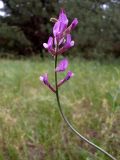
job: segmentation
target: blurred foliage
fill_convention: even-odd
[[[49,20],[52,17],[56,17],[61,7],[65,9],[71,22],[74,17],[77,17],[79,21],[79,25],[75,30],[73,34],[75,40],[77,45],[75,52],[77,53],[81,52],[81,55],[86,58],[95,58],[108,57],[112,55],[116,57],[120,57],[120,13],[119,15],[120,7],[120,1],[116,0],[98,0],[100,1],[92,0],[51,0],[40,0],[42,1],[34,0],[2,0],[4,3],[4,9],[6,16],[0,18],[1,27],[0,28],[4,34],[0,35],[0,39],[3,39],[10,36],[9,35],[11,31],[11,38],[7,38],[12,41],[5,45],[5,49],[9,50],[9,44],[14,42],[19,44],[12,45],[12,51],[18,51],[19,54],[27,55],[27,51],[31,53],[33,52],[37,54],[37,53],[41,53],[42,58],[43,57],[42,48],[42,43],[47,41],[49,34],[51,33],[52,27]],[[3,42],[0,41],[0,45],[3,50]],[[8,27],[9,28],[6,33],[6,27]],[[5,28],[2,26],[6,25]],[[15,31],[16,34],[14,34],[14,29]],[[13,36],[12,34],[13,31]]]
[[[0,27],[0,44],[1,50],[2,52],[7,51],[11,53],[10,51],[11,51],[15,50],[13,51],[18,52],[19,50],[19,54],[22,54],[22,50],[23,51],[25,50],[27,53],[27,50],[31,50],[31,45],[30,41],[26,39],[25,35],[23,33],[18,27],[14,26],[11,27],[4,23],[2,23]]]
[[[42,51],[42,44],[45,40],[46,42],[48,37],[49,24],[49,20],[52,15],[53,14],[55,9],[54,4],[56,2],[51,3],[50,1],[45,0],[41,1],[35,0],[25,0],[27,1],[21,0],[3,0],[4,4],[4,10],[7,16],[1,17],[1,23],[5,23],[9,26],[11,27],[15,26],[19,28],[22,33],[26,38],[26,40],[30,42],[32,47],[31,47],[33,52],[36,53]],[[25,48],[25,52],[20,54],[26,54],[26,50]],[[21,36],[21,41],[23,40]],[[28,48],[28,46],[25,47]],[[12,36],[11,39],[12,41]],[[40,53],[42,54],[42,52]],[[40,55],[42,56],[44,55]],[[14,32],[13,33],[14,35]],[[15,49],[16,51],[16,48]],[[19,49],[18,50],[19,52]]]
[[[82,0],[78,0],[74,1],[75,0],[67,0],[65,1],[67,2],[62,5],[65,6],[66,10],[69,14],[69,17],[77,17],[79,21],[79,24],[78,29],[75,35],[77,39],[79,48],[82,52],[84,57],[88,58],[98,56],[103,56],[98,54],[102,53],[105,53],[106,57],[109,54],[113,53],[116,56],[120,56],[120,13],[119,15],[120,7],[120,3],[119,1],[107,0],[98,0],[100,1],[92,0],[85,0],[87,1]]]

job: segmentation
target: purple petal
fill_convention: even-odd
[[[66,42],[64,47],[67,49],[71,47],[71,35],[69,33],[67,36]]]
[[[72,77],[74,76],[73,72],[69,71],[68,72],[65,78],[60,81],[57,86],[60,87],[61,85]]]
[[[66,70],[68,66],[68,60],[66,59],[62,59],[64,60],[61,60],[55,70],[57,72],[62,72]]]
[[[67,26],[64,22],[60,22],[60,27],[59,30],[61,36],[65,30],[67,27]]]
[[[78,21],[76,17],[72,22],[70,26],[64,31],[64,37],[66,34],[70,34],[71,30],[73,30],[76,26],[78,23]]]
[[[67,26],[66,24],[61,21],[58,20],[55,24],[53,28],[53,32],[54,36],[59,38],[63,33],[65,30]]]
[[[48,81],[48,77],[47,73],[45,74],[44,75],[39,77],[40,81],[41,81],[47,86],[48,86],[49,89],[55,93],[56,91],[50,84]]]
[[[53,33],[56,38],[57,35],[57,38],[61,38],[60,37],[66,29],[68,24],[68,20],[66,15],[63,9],[60,11],[59,17],[53,28]]]
[[[61,21],[57,21],[54,26],[53,29],[53,33],[56,38],[57,34],[59,34],[60,22]]]
[[[67,34],[67,37],[66,42],[64,46],[64,48],[68,49],[73,46],[74,46],[74,41],[71,41],[71,35],[69,34]]]
[[[62,45],[60,44],[64,43],[65,38],[64,37],[59,40],[59,45]]]
[[[50,36],[47,43],[43,43],[43,45],[45,49],[49,49],[52,48],[53,44],[53,38],[51,37]]]
[[[49,37],[48,42],[47,43],[43,43],[44,48],[49,50],[47,51],[50,53],[52,53],[52,55],[55,55],[55,50],[53,48],[53,37]]]
[[[46,86],[48,83],[48,78],[47,73],[45,74],[44,75],[39,77],[40,81],[42,81]]]
[[[70,78],[74,76],[73,72],[69,71],[68,72],[65,78],[66,81],[70,79]]]
[[[66,42],[64,46],[60,49],[58,54],[61,54],[66,51],[71,47],[74,46],[74,41],[71,41],[71,35],[69,34],[67,34]]]
[[[70,26],[71,26],[71,29],[74,29],[78,23],[78,21],[76,17],[72,22]]]
[[[49,37],[48,42],[48,49],[51,49],[53,45],[53,38],[51,37]]]
[[[59,15],[59,21],[63,22],[65,25],[66,23],[66,27],[68,24],[68,20],[66,15],[63,9],[62,9]]]

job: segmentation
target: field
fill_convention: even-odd
[[[0,60],[0,160],[108,160],[108,158],[101,153],[79,139],[68,128],[61,117],[57,106],[55,94],[48,90],[49,89],[39,81],[39,76],[47,72],[49,76],[49,80],[54,86],[54,74],[53,70],[54,64],[54,60],[43,60]],[[66,83],[60,88],[60,97],[63,109],[69,120],[80,133],[93,142],[106,150],[119,160],[120,158],[120,66],[119,61],[100,62],[94,61],[89,61],[74,59],[75,60],[70,59],[69,70],[73,71],[75,75]],[[61,73],[59,78],[63,77],[66,73]]]

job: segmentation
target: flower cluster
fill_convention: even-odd
[[[70,48],[74,46],[74,42],[71,37],[71,31],[75,28],[78,23],[78,19],[77,21],[76,17],[68,27],[68,19],[63,9],[60,12],[58,19],[56,19],[54,18],[55,23],[53,27],[53,36],[54,37],[50,36],[47,43],[43,43],[44,48],[47,49],[50,54],[55,57],[65,52]],[[65,57],[65,59],[61,60],[57,66],[55,70],[55,72],[62,72],[66,70],[68,66],[68,61]],[[56,92],[56,91],[51,85],[48,80],[48,77],[46,73],[45,75],[41,76],[40,75],[40,80],[46,85],[54,92]],[[71,78],[74,74],[70,71],[68,71],[68,72],[64,79],[60,80],[60,81],[57,86],[59,87],[65,82]]]

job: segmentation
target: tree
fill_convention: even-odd
[[[120,2],[117,0],[64,0],[61,2],[61,6],[63,6],[68,12],[70,17],[77,17],[79,21],[79,23],[78,30],[74,36],[76,36],[78,44],[78,48],[82,51],[83,55],[83,56],[87,57],[96,56],[96,53],[98,53],[97,56],[102,56],[102,52],[106,53],[105,55],[111,54],[111,52],[116,56],[120,56],[120,30],[119,32],[120,26],[120,13],[119,15],[120,7]]]
[[[42,44],[47,41],[48,33],[51,28],[48,22],[51,17],[58,14],[58,11],[61,7],[65,9],[67,13],[71,20],[75,17],[77,17],[79,21],[79,24],[76,31],[74,35],[77,42],[77,47],[78,51],[81,51],[82,55],[87,58],[94,57],[99,57],[103,56],[103,52],[107,56],[111,54],[111,53],[118,57],[120,54],[120,16],[119,12],[120,8],[120,4],[119,0],[51,0],[40,0],[42,1],[36,0],[3,0],[5,5],[4,9],[7,16],[1,18],[1,22],[6,24],[10,27],[17,27],[24,34],[26,38],[31,44],[32,49],[35,53],[40,52],[42,57]]]
[[[24,50],[26,50],[26,54],[27,53],[31,51],[31,45],[30,41],[28,41],[22,31],[17,27],[16,26],[12,27],[11,27],[4,23],[3,22],[0,26],[0,47],[2,51],[6,51],[10,53],[12,53],[9,51],[15,51],[15,53],[19,51],[19,53],[21,52],[22,54]]]
[[[3,0],[5,6],[4,9],[6,13],[6,15],[10,15],[3,19],[3,22],[10,26],[17,26],[25,35],[28,40],[32,43],[32,47],[34,52],[39,52],[41,53],[42,58],[43,57],[42,52],[40,52],[42,50],[42,43],[45,41],[47,41],[47,36],[49,28],[48,24],[47,23],[55,10],[55,4],[54,0],[52,3],[48,0],[40,0],[42,1],[36,0]]]

